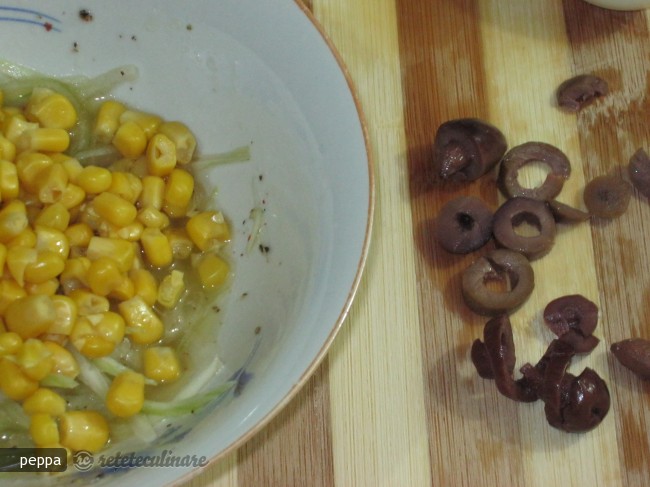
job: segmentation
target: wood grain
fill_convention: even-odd
[[[567,434],[551,428],[545,420],[542,403],[518,404],[499,395],[493,382],[478,378],[469,358],[469,346],[481,333],[485,320],[468,311],[460,299],[459,275],[466,266],[494,244],[470,256],[448,255],[430,238],[433,221],[442,204],[461,193],[479,196],[495,209],[502,201],[493,173],[470,185],[435,184],[430,173],[431,144],[438,125],[448,119],[469,116],[484,118],[502,129],[511,147],[532,139],[554,144],[569,156],[573,170],[558,199],[583,208],[582,192],[587,180],[610,171],[624,176],[628,158],[638,146],[650,150],[650,16],[647,12],[621,13],[597,8],[578,0],[311,0],[305,2],[340,52],[352,78],[365,113],[376,167],[377,197],[375,232],[364,278],[349,317],[326,359],[306,387],[262,432],[240,449],[187,484],[194,487],[275,485],[390,486],[524,485],[529,486],[650,486],[650,387],[617,364],[608,351],[611,342],[630,336],[650,336],[650,203],[635,193],[626,215],[614,221],[561,226],[553,252],[533,263],[537,286],[529,301],[512,316],[518,365],[538,360],[552,338],[540,315],[547,301],[564,294],[581,293],[600,305],[599,346],[590,356],[576,358],[568,371],[576,374],[591,366],[607,381],[612,397],[612,410],[597,430],[584,434]],[[585,71],[601,75],[609,81],[612,94],[575,115],[557,109],[553,91],[566,78]],[[528,185],[536,184],[546,173],[536,169],[522,175]]]

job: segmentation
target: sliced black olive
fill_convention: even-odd
[[[471,359],[480,377],[487,379],[494,379],[494,372],[491,365],[490,358],[484,343],[478,339],[473,342],[471,349]]]
[[[593,334],[598,322],[598,308],[596,304],[581,295],[566,295],[551,301],[544,310],[543,315],[546,324],[552,332],[558,336],[560,340],[570,344],[577,353],[588,353],[596,347],[599,341]]]
[[[508,200],[494,213],[493,231],[496,241],[502,246],[521,253],[531,260],[538,258],[548,253],[553,246],[556,234],[556,226],[554,217],[545,202],[528,198],[518,197]],[[520,235],[516,228],[524,222],[536,228],[539,233],[530,236]]]
[[[500,393],[509,398],[517,401],[530,402],[537,400],[537,394],[520,381],[515,381],[513,376],[516,360],[515,349],[511,324],[507,315],[500,315],[493,318],[486,323],[483,331],[484,341],[476,340],[472,348],[472,360],[482,378],[493,378]]]
[[[578,377],[567,374],[562,386],[563,399],[560,411],[561,417],[561,425],[552,425],[568,432],[586,432],[600,424],[610,409],[611,400],[608,388],[604,380],[593,370],[586,367]]]
[[[586,185],[583,196],[585,204],[592,215],[602,218],[615,218],[620,216],[627,210],[630,200],[632,192],[632,188],[630,184],[618,176],[611,175],[597,176]]]
[[[556,200],[549,200],[547,203],[557,223],[575,223],[588,220],[590,215],[586,212],[563,203]]]
[[[435,235],[436,239],[444,249],[452,253],[465,254],[476,250],[486,244],[492,236],[492,225],[493,213],[481,199],[473,196],[461,196],[445,204],[440,211],[436,221]]]
[[[472,181],[477,179],[493,168],[501,159],[507,148],[507,144],[504,135],[499,129],[484,121],[472,118],[465,118],[447,121],[438,128],[434,143],[434,158],[433,162],[437,176],[444,180],[465,181]]]
[[[504,194],[509,198],[521,196],[546,201],[555,198],[560,192],[565,181],[569,177],[571,170],[570,163],[566,155],[559,149],[549,144],[541,142],[528,142],[508,150],[502,161],[499,174],[499,185]],[[540,162],[550,167],[550,172],[541,186],[534,188],[524,188],[518,180],[519,170],[526,165],[534,162]]]
[[[636,151],[630,159],[628,169],[631,181],[635,188],[646,197],[650,197],[650,157],[642,147]]]
[[[650,340],[638,338],[630,338],[611,345],[610,350],[621,364],[643,379],[650,380]]]
[[[534,274],[528,259],[521,254],[507,249],[496,249],[472,263],[464,272],[462,278],[462,294],[465,302],[470,309],[479,314],[487,316],[495,316],[515,309],[525,302],[532,292],[534,287]],[[508,290],[503,292],[488,287],[489,281],[501,281],[506,283]]]
[[[606,96],[610,90],[606,81],[596,76],[588,75],[578,75],[563,82],[558,88],[556,94],[558,105],[567,110],[576,112],[592,102],[599,97]]]

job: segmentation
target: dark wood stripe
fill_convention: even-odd
[[[443,204],[459,194],[479,195],[496,208],[497,192],[492,178],[488,177],[469,185],[440,185],[433,182],[431,171],[431,147],[437,127],[446,120],[462,117],[489,118],[485,88],[478,0],[397,0],[400,53],[405,109],[406,138],[409,147],[408,160],[413,227],[419,251],[416,261],[425,384],[425,395],[433,485],[509,485],[524,477],[519,462],[508,462],[507,456],[515,458],[519,453],[513,443],[503,440],[516,437],[518,432],[517,405],[497,394],[493,383],[478,378],[469,359],[469,348],[474,339],[481,336],[484,320],[467,311],[461,302],[460,273],[476,256],[453,256],[443,251],[431,238],[433,220]],[[494,437],[476,439],[482,444],[475,449],[454,438],[474,438],[472,427],[478,420],[487,425]],[[497,465],[510,463],[509,472],[500,471]],[[467,457],[474,450],[478,458]],[[480,466],[467,468],[479,460]]]
[[[605,99],[580,113],[577,120],[582,158],[587,180],[602,174],[613,173],[627,177],[626,168],[629,158],[637,147],[650,148],[650,60],[648,23],[644,12],[615,12],[593,7],[580,0],[564,0],[566,27],[572,50],[574,74],[590,72],[601,76],[610,83],[611,92]],[[646,244],[650,230],[650,203],[636,193],[626,214],[617,220],[592,224],[592,230],[602,309],[601,332],[605,338],[603,346],[608,348],[613,342],[632,336],[641,336],[650,339],[650,245]],[[650,445],[647,434],[650,423],[650,411],[646,406],[650,393],[650,387],[620,367],[610,355],[611,392],[613,400],[612,413],[616,422],[625,485],[644,485],[650,475]]]
[[[300,486],[329,487],[334,485],[334,477],[330,417],[330,404],[327,356],[313,376],[292,401],[272,422],[238,451],[238,484],[245,487],[256,486]]]

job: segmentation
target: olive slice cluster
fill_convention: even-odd
[[[471,350],[471,359],[478,373],[482,378],[494,380],[498,391],[506,397],[519,402],[533,402],[542,399],[546,418],[551,426],[569,432],[586,432],[600,424],[609,411],[611,402],[609,390],[603,379],[593,369],[585,368],[581,374],[576,376],[567,371],[576,350],[571,344],[561,339],[552,340],[545,353],[535,365],[525,363],[520,370],[522,377],[518,379],[514,378],[516,359],[512,327],[508,315],[504,314],[493,318],[484,325],[483,340],[478,339],[473,342]]]

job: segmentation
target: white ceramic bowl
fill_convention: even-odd
[[[643,9],[650,8],[650,0],[585,0],[587,2],[597,6],[609,9],[618,10],[639,10]]]
[[[296,392],[319,364],[345,317],[358,285],[368,246],[373,206],[373,177],[364,128],[357,103],[339,59],[302,5],[293,0],[175,0],[103,1],[5,1],[0,8],[1,57],[51,75],[95,75],[120,65],[136,65],[139,79],[117,89],[116,97],[144,110],[186,122],[196,133],[201,153],[217,153],[250,143],[252,161],[218,167],[210,173],[210,183],[218,186],[218,203],[233,223],[235,276],[231,291],[223,298],[220,327],[215,326],[218,341],[208,337],[198,355],[211,357],[218,353],[224,364],[211,383],[222,382],[243,366],[257,342],[259,346],[246,369],[252,376],[238,395],[174,425],[143,453],[154,455],[170,449],[177,456],[204,456],[214,461],[255,434]],[[191,467],[110,469],[95,470],[66,479],[66,484],[96,484],[162,485],[192,475]],[[252,224],[248,214],[254,207],[264,207],[264,225],[258,242],[271,249],[267,254],[245,251]],[[20,485],[35,481],[21,474],[12,479]],[[87,9],[92,18],[78,15],[81,8]]]

